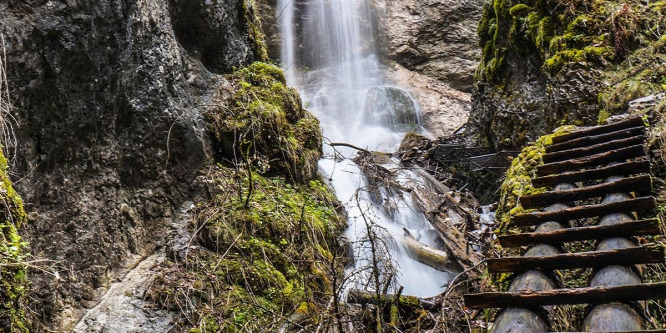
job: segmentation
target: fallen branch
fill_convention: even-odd
[[[336,147],[341,146],[347,147],[361,151],[366,153],[371,154],[372,152],[368,150],[348,143],[330,143],[328,144],[332,147]]]
[[[415,239],[407,229],[403,228],[405,235],[401,240],[403,245],[408,249],[410,257],[411,257],[417,261],[440,271],[450,271],[459,269],[458,264],[451,260],[447,252],[429,246],[422,243]]]
[[[468,243],[463,233],[443,214],[427,214],[430,222],[440,236],[446,247],[450,251],[454,258],[460,265],[464,269],[474,266],[481,261],[481,257],[473,251],[469,251]],[[444,195],[447,207],[453,211],[460,212],[460,215],[466,219],[471,219],[470,212],[464,209],[449,196],[447,197],[449,190],[433,177],[419,167],[411,168],[420,175],[422,175],[427,184],[437,192]],[[436,211],[438,207],[443,207],[442,203],[438,203],[434,202],[432,193],[419,187],[414,187],[412,194],[416,202],[423,211],[430,212]]]
[[[399,296],[399,308],[415,309],[422,308],[429,311],[437,311],[442,305],[438,303],[421,299],[415,296]],[[355,290],[350,290],[346,301],[351,304],[357,304],[364,305],[371,304],[376,305],[376,294],[370,292],[353,289]],[[390,294],[380,296],[380,302],[383,304],[395,303],[396,295]]]

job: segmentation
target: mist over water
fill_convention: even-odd
[[[279,0],[277,10],[279,26],[282,41],[281,58],[288,82],[300,91],[306,108],[319,119],[327,142],[342,142],[375,151],[394,152],[407,131],[422,131],[419,105],[405,89],[388,84],[383,77],[381,65],[377,59],[372,13],[367,0],[312,0],[296,9],[294,0]],[[349,227],[345,235],[353,245],[354,267],[349,268],[348,273],[369,265],[371,256],[366,240],[368,219],[379,226],[378,232],[388,249],[389,255],[397,269],[396,283],[404,287],[403,293],[423,297],[433,296],[443,291],[452,277],[452,273],[439,271],[414,260],[402,244],[406,229],[423,244],[437,247],[437,234],[409,195],[387,190],[370,192],[364,191],[368,186],[357,165],[348,159],[356,155],[356,151],[349,148],[324,145],[325,158],[320,161],[320,169],[329,177],[339,199],[346,204],[349,220]],[[420,186],[418,177],[408,170],[401,170],[397,162],[387,159],[382,165],[396,174],[399,183],[408,186]],[[369,277],[367,272],[360,275],[348,288],[373,289],[366,284]],[[383,261],[381,266],[388,267],[388,263]],[[333,158],[337,154],[345,159]]]

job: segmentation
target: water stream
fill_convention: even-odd
[[[279,0],[277,9],[282,45],[281,56],[288,83],[301,91],[305,106],[320,120],[327,142],[344,142],[375,151],[392,152],[396,150],[406,131],[422,131],[419,105],[405,89],[389,84],[382,74],[382,66],[377,58],[371,8],[365,0],[314,0],[304,3],[287,0]],[[375,289],[368,268],[372,266],[373,258],[367,235],[377,235],[380,241],[375,258],[381,258],[378,266],[391,276],[391,266],[395,269],[394,277],[397,284],[404,287],[403,293],[423,297],[434,296],[443,291],[455,272],[439,271],[414,260],[402,243],[406,229],[423,244],[438,248],[437,235],[424,215],[412,201],[411,196],[395,191],[366,191],[369,187],[358,166],[349,159],[357,153],[351,148],[324,146],[325,157],[320,162],[321,171],[329,177],[339,199],[348,206],[349,227],[345,235],[353,246],[354,264],[346,273],[356,276],[347,288]],[[421,180],[412,172],[400,169],[396,161],[386,159],[382,165],[395,173],[398,182],[406,186],[417,186]]]

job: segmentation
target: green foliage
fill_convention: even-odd
[[[514,147],[525,143],[527,136],[534,136],[539,132],[535,125],[546,130],[569,123],[592,124],[594,120],[603,121],[614,115],[626,112],[629,102],[637,98],[666,91],[666,19],[666,1],[598,1],[554,0],[491,0],[485,5],[477,31],[483,54],[476,73],[478,109],[475,117],[470,118],[473,125],[479,129],[480,141],[488,141],[497,148]],[[530,97],[536,90],[543,94],[543,101]],[[545,115],[535,120],[533,113]],[[523,95],[523,89],[531,89],[529,93]]]
[[[218,151],[220,155],[228,159],[235,158],[235,163],[250,166],[264,174],[283,174],[296,181],[305,181],[315,177],[317,169],[317,162],[321,154],[322,136],[318,121],[308,112],[302,108],[300,96],[295,89],[288,87],[281,69],[271,64],[257,62],[246,68],[238,71],[231,76],[237,87],[229,106],[224,105],[210,110],[208,114],[211,130],[217,140]]]
[[[570,65],[584,62],[597,66],[607,66],[625,58],[631,50],[639,48],[655,40],[654,32],[663,30],[663,1],[648,4],[605,1],[580,2],[551,0],[547,1],[528,0],[518,1],[494,0],[485,6],[478,30],[481,46],[483,50],[483,60],[478,73],[479,78],[496,83],[507,77],[497,73],[499,60],[508,55],[519,56],[537,55],[542,62],[544,70],[554,75]]]
[[[607,86],[598,96],[599,102],[602,108],[599,115],[600,120],[605,115],[612,115],[624,112],[631,100],[648,95],[666,91],[666,33],[658,38],[654,35],[645,41],[644,47],[638,49],[627,55],[625,60],[620,65],[605,73],[604,80]],[[666,1],[660,1],[652,4],[643,18],[647,22],[653,22],[647,25],[647,31],[653,32],[666,30],[666,21],[657,22],[658,17],[666,15],[664,11]]]
[[[534,188],[532,185],[532,180],[536,175],[537,167],[542,164],[542,156],[545,152],[546,145],[550,145],[554,136],[561,135],[571,130],[572,126],[565,126],[555,130],[553,134],[542,136],[531,145],[525,147],[517,157],[513,159],[511,165],[507,171],[505,178],[500,188],[500,199],[496,214],[497,218],[500,222],[499,226],[496,232],[500,233],[504,233],[509,230],[511,217],[524,213],[525,211],[519,202],[520,196],[538,193],[546,191],[546,188]]]
[[[2,201],[2,210],[0,214],[0,325],[8,332],[28,332],[30,327],[25,311],[26,294],[28,285],[24,260],[26,243],[22,241],[17,229],[26,221],[26,215],[21,198],[14,190],[10,179],[7,173],[7,162],[0,148],[0,197]]]
[[[253,52],[257,60],[265,62],[269,60],[266,43],[266,37],[261,26],[260,20],[256,13],[256,8],[257,6],[255,0],[243,0],[243,13],[246,21],[249,37],[253,40],[254,44]]]
[[[273,331],[294,312],[309,320],[316,320],[321,311],[315,311],[333,292],[332,277],[343,269],[339,258],[337,240],[345,225],[345,219],[338,213],[336,197],[321,180],[315,179],[303,184],[291,184],[282,177],[266,177],[253,172],[254,193],[249,208],[245,208],[243,197],[248,188],[247,176],[241,176],[233,169],[217,166],[206,172],[206,183],[213,199],[197,204],[197,225],[192,226],[192,230],[200,230],[200,237],[203,247],[192,254],[187,261],[173,264],[171,269],[159,277],[152,295],[162,305],[172,307],[189,302],[193,307],[190,311],[186,311],[182,326],[194,332]]]

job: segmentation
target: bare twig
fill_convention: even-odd
[[[342,146],[347,147],[361,151],[367,153],[372,153],[372,152],[368,150],[348,143],[332,143],[334,142],[328,144],[333,147],[335,147]]]

